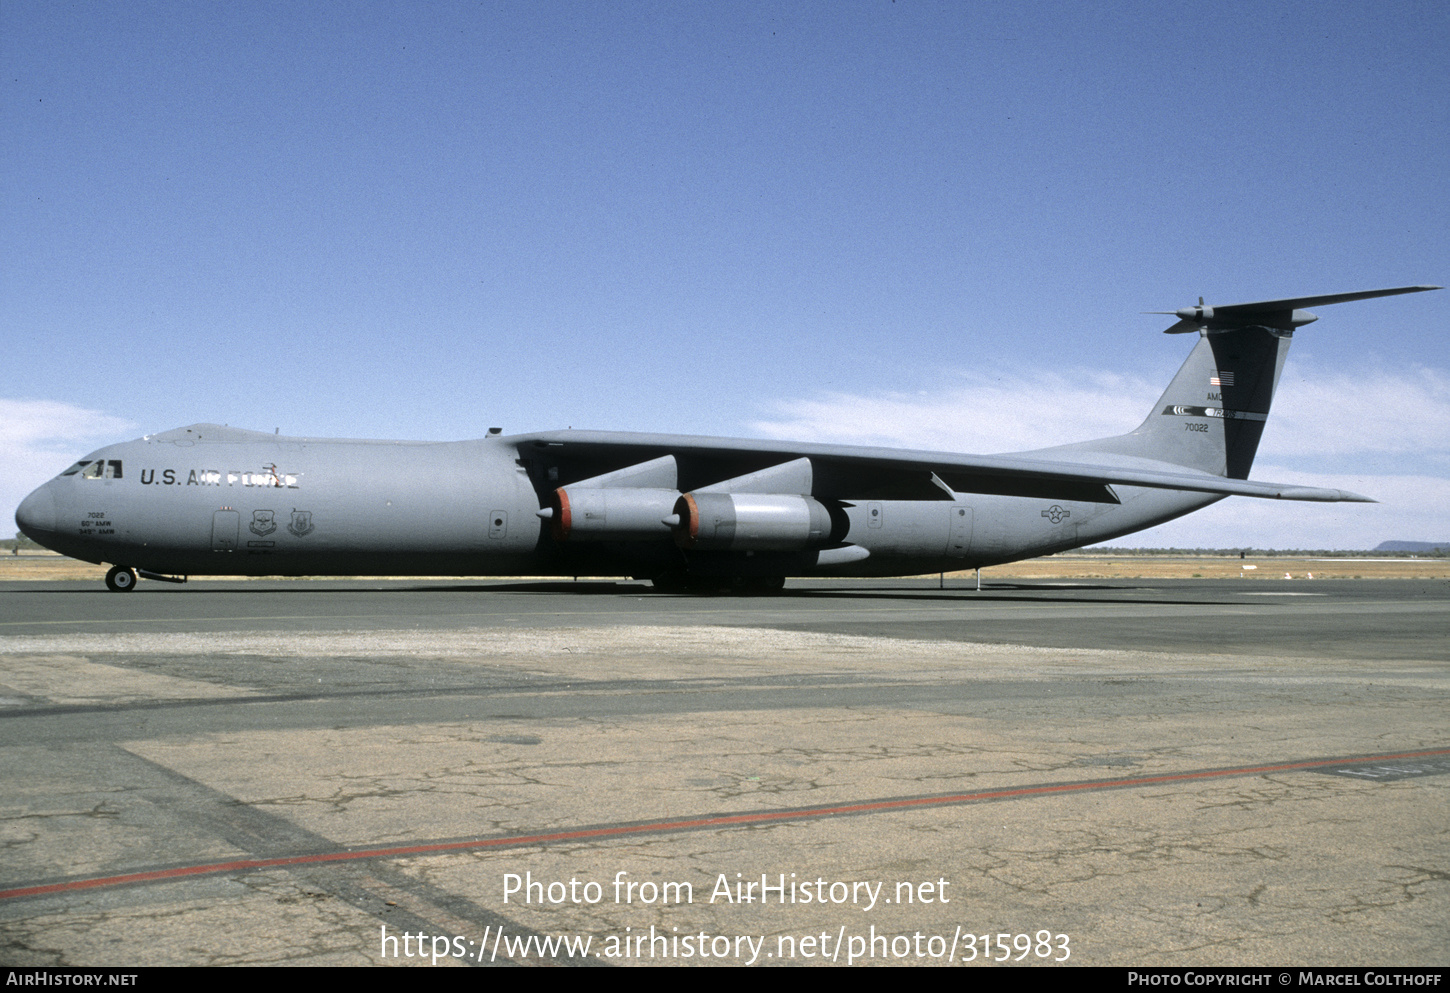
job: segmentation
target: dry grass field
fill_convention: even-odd
[[[1176,556],[1162,555],[1120,556],[1064,554],[983,569],[983,581],[1015,579],[1283,579],[1287,576],[1294,579],[1450,579],[1450,558],[1336,558],[1263,556],[1244,559],[1224,556]],[[23,553],[18,556],[0,555],[0,581],[93,580],[102,582],[107,569],[50,553]],[[970,572],[947,574],[958,579],[974,575]],[[198,581],[210,579],[236,579],[241,577],[197,577]]]
[[[1223,579],[1450,579],[1450,558],[1357,558],[1265,556],[1240,559],[1235,556],[1134,556],[1074,555],[1066,554],[1029,560],[983,570],[983,578],[1066,579],[1104,578]]]

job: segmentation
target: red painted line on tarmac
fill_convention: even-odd
[[[266,859],[245,859],[67,881],[0,891],[0,900],[103,888],[229,872],[313,864],[521,846],[652,833],[664,833],[705,828],[969,803],[1000,799],[1256,775],[1267,773],[1450,755],[1450,748],[1423,751],[1304,761],[1109,780],[1097,780],[838,805],[653,822],[555,832],[392,847],[348,850]]]

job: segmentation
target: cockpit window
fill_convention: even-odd
[[[59,475],[64,476],[70,476],[74,475],[82,469],[91,464],[89,460],[78,462]]]
[[[119,479],[123,477],[122,460],[95,460],[97,461],[80,463],[73,469],[68,471],[62,475],[71,475],[77,470],[81,470],[82,478],[87,479]]]

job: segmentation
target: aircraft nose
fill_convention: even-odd
[[[16,510],[15,519],[20,530],[29,537],[34,538],[41,533],[53,533],[56,529],[56,502],[50,485],[46,484],[38,488],[25,498]]]

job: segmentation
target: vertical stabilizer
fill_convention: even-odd
[[[1191,354],[1144,422],[1130,434],[1047,450],[1063,454],[1111,454],[1145,458],[1236,479],[1247,479],[1263,432],[1294,330],[1318,319],[1305,308],[1436,289],[1433,285],[1395,288],[1217,306],[1200,305],[1167,312],[1179,318],[1165,333],[1197,332],[1200,337]]]
[[[1247,478],[1261,438],[1293,333],[1261,327],[1247,327],[1224,331],[1204,331],[1187,360],[1141,426],[1119,441],[1130,443],[1133,454],[1232,478]]]

